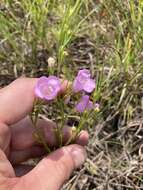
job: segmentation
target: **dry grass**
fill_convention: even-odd
[[[68,78],[73,78],[77,70],[81,68],[90,68],[92,73],[96,77],[97,85],[97,91],[95,99],[100,102],[101,110],[94,120],[94,126],[88,129],[91,137],[87,148],[88,154],[88,158],[84,166],[79,170],[74,173],[63,189],[89,190],[93,189],[102,190],[128,190],[132,189],[134,190],[143,189],[143,145],[142,147],[143,136],[143,74],[143,4],[142,0],[84,0],[82,4],[78,3],[75,14],[69,15],[74,10],[76,1],[62,0],[52,1],[48,4],[42,4],[47,1],[38,0],[39,4],[32,4],[30,0],[21,1],[11,0],[4,0],[0,2],[0,85],[3,86],[9,83],[16,78],[22,75],[30,77],[34,76],[49,75],[51,71],[48,67],[48,57],[54,57],[57,65],[52,72]],[[44,5],[44,9],[37,8]],[[68,20],[64,19],[68,14]]]

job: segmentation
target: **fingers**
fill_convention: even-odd
[[[34,130],[32,126],[31,122],[29,118],[26,118],[24,119],[11,128],[12,132],[11,149],[11,153],[9,157],[10,160],[12,164],[18,164],[27,160],[31,158],[39,157],[45,154],[45,152],[42,146],[39,146],[33,135],[35,131]],[[39,128],[43,129],[45,135],[44,135],[48,145],[50,147],[54,146],[54,147],[58,146],[58,142],[54,131],[55,125],[56,124],[51,121],[41,120],[39,120],[38,125]],[[81,131],[80,135],[78,137],[75,141],[75,143],[76,143],[83,146],[87,145],[88,141],[88,133],[85,131]],[[68,141],[68,139],[70,139],[73,134],[72,133],[72,129],[69,127],[65,127],[63,131],[63,143]]]
[[[78,145],[69,145],[71,146],[64,147],[56,151],[45,158],[30,172],[26,175],[22,177],[15,187],[15,190],[17,190],[23,187],[23,189],[33,190],[46,189],[59,190],[60,188],[63,184],[70,176],[73,170],[79,167],[84,161],[86,157],[86,154],[84,148]]]
[[[19,78],[13,82],[8,86],[0,90],[0,121],[4,123],[9,125],[13,124],[17,122],[21,119],[25,117],[31,110],[33,106],[34,100],[35,99],[34,90],[37,80],[36,78]],[[66,80],[64,83],[63,81],[63,85],[61,88],[61,92],[63,93],[66,88],[67,84]]]
[[[35,131],[29,118],[26,118],[24,119],[11,128],[12,134],[12,138],[11,143],[12,151],[17,150],[24,150],[38,144],[34,136]],[[52,147],[53,146],[57,146],[58,144],[58,142],[55,133],[56,124],[53,122],[49,120],[39,120],[37,124],[37,126],[43,134],[44,137],[48,145],[48,146]],[[87,145],[88,139],[88,133],[84,131],[82,131],[76,142],[77,143],[84,146],[85,145]],[[68,141],[68,139],[70,139],[73,134],[72,132],[72,128],[68,127],[65,127],[63,130],[63,143]]]
[[[40,157],[46,153],[44,149],[43,148],[43,147],[38,146],[34,146],[32,147],[25,149],[27,150],[12,151],[9,156],[9,159],[12,165],[16,165],[28,160],[28,159],[33,158]]]
[[[22,150],[12,151],[10,154],[9,159],[10,161],[13,165],[22,163],[23,162],[29,160],[27,159],[35,158],[43,156],[43,155],[47,153],[46,152],[43,147],[39,146],[33,146],[29,148],[24,149],[26,150]],[[88,137],[88,133],[86,131],[82,131],[80,135],[76,141],[76,143],[82,146],[83,146],[87,145]]]
[[[2,177],[6,177],[4,178],[9,177],[10,178],[11,177],[15,177],[15,174],[13,169],[4,152],[0,149],[0,179],[2,179]]]
[[[34,100],[34,90],[37,79],[21,78],[16,80],[8,86],[0,90],[0,118],[1,122],[8,124],[12,124],[18,121],[25,116],[26,116],[26,114],[30,112],[32,108]]]
[[[2,123],[0,123],[0,147],[5,153],[7,156],[9,153],[9,147],[11,136],[11,134],[8,126]]]
[[[78,144],[82,146],[86,146],[88,143],[89,135],[87,131],[82,130],[77,138],[75,142],[77,143],[75,144]]]
[[[26,118],[22,120],[16,124],[11,128],[12,136],[11,144],[12,150],[24,150],[31,147],[37,143],[36,138],[35,140],[34,135],[36,131],[32,124],[32,123],[29,117],[26,117]],[[53,121],[39,120],[37,123],[37,128],[40,129],[41,132],[44,133],[45,138],[49,144],[49,145],[52,144],[53,140],[53,135],[55,134],[51,134],[54,132],[53,129],[55,127],[55,123],[51,122]]]
[[[15,173],[17,177],[20,177],[26,174],[32,170],[33,168],[33,166],[29,165],[22,164],[20,165],[15,166],[14,171],[15,169]]]

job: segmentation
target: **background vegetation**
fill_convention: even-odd
[[[132,189],[134,190],[143,189],[143,148],[142,144],[143,138],[143,39],[143,0],[0,0],[0,85],[3,86],[9,83],[21,75],[29,77],[38,77],[42,75],[57,74],[61,77],[72,79],[80,68],[89,68],[96,79],[97,86],[95,98],[100,104],[100,112],[95,118],[94,126],[88,129],[91,137],[87,148],[88,154],[88,158],[83,168],[75,173],[63,189],[92,190],[90,189],[105,190],[116,190]],[[55,61],[55,68],[49,67],[51,56]]]

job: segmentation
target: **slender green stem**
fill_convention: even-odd
[[[59,129],[60,131],[59,130],[60,140],[60,146],[62,146],[63,142],[63,132],[62,134],[63,131],[65,119],[65,115],[64,110],[63,100],[60,99],[59,101],[59,105],[61,113],[61,121]]]
[[[43,136],[39,130],[38,130],[36,125],[33,123],[33,127],[34,127],[36,131],[36,135],[37,135],[40,142],[41,143],[42,143],[44,147],[47,152],[48,153],[52,152],[51,151],[46,142]]]
[[[35,101],[32,113],[30,119],[31,117],[32,124],[35,129],[36,133],[36,137],[37,137],[39,142],[43,144],[44,147],[48,154],[49,153],[51,152],[51,151],[47,144],[45,139],[44,139],[43,135],[40,130],[39,130],[37,126],[37,122],[39,117],[40,109],[40,105],[41,103],[37,100],[35,100]]]
[[[66,145],[68,145],[77,138],[81,130],[82,129],[85,122],[88,116],[87,112],[85,111],[81,117],[80,120],[79,124],[77,128],[75,128],[75,133],[71,135],[71,136],[67,142]]]

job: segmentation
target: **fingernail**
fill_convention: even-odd
[[[75,146],[77,147],[72,148],[70,153],[71,153],[73,160],[75,164],[76,169],[77,168],[83,164],[86,158],[86,153],[85,149],[79,146]]]

